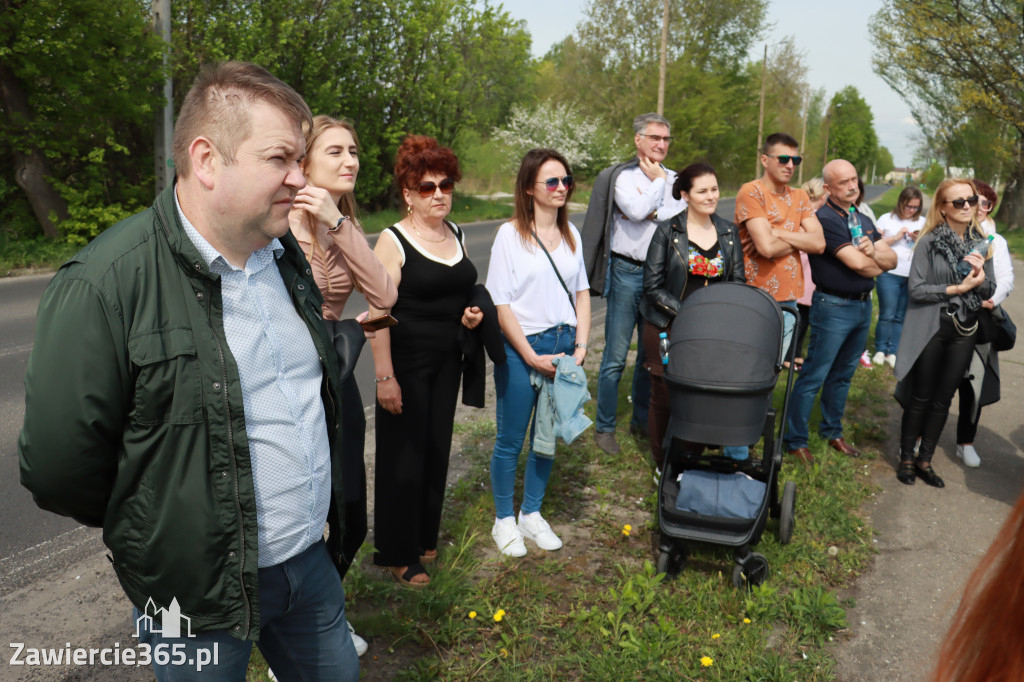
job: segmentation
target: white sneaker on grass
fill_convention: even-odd
[[[496,519],[492,529],[491,534],[501,554],[505,556],[520,557],[527,555],[527,549],[523,540],[523,536],[513,516]]]
[[[895,369],[896,359],[896,354],[888,354],[885,358],[886,364],[891,368]]]
[[[518,527],[523,537],[528,538],[535,542],[540,549],[551,551],[560,549],[563,545],[562,541],[551,529],[549,524],[544,520],[539,511],[525,514],[520,510]]]
[[[956,452],[957,457],[962,460],[966,467],[976,468],[980,466],[981,462],[980,458],[973,444],[961,445],[958,444]]]
[[[886,357],[885,353],[881,351],[877,351],[872,358],[872,362],[877,365],[882,365],[885,361]]]
[[[355,633],[353,626],[346,621],[347,626],[353,642],[358,657],[364,656],[368,649],[368,644],[365,639]]]

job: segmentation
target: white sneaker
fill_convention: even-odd
[[[524,515],[520,510],[518,527],[523,537],[528,538],[535,542],[540,549],[551,551],[560,549],[563,545],[562,541],[551,529],[548,523],[544,520],[539,511]]]
[[[273,682],[278,682],[278,679],[274,673],[273,670],[268,667],[268,675],[269,679]]]
[[[491,534],[501,554],[505,556],[520,557],[527,555],[527,549],[523,540],[523,536],[513,517],[506,517],[501,519],[496,519],[492,529]]]
[[[981,462],[980,458],[973,444],[969,444],[965,445],[958,445],[956,452],[957,457],[962,460],[965,466],[973,468],[976,468],[980,466]]]
[[[349,631],[358,657],[362,657],[368,650],[368,644],[365,639],[356,634],[352,625],[346,622]]]
[[[872,362],[877,365],[881,365],[885,362],[886,358],[886,354],[881,351],[877,351],[872,357]]]
[[[885,356],[885,361],[891,368],[895,369],[896,359],[896,354],[889,354]]]

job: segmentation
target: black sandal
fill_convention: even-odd
[[[900,482],[907,485],[914,485],[916,478],[915,464],[913,459],[906,459],[900,461],[897,473],[897,477]]]
[[[916,475],[929,485],[938,488],[945,488],[944,480],[936,473],[932,467],[930,462],[922,462],[918,461],[916,465]]]
[[[429,585],[429,576],[423,566],[419,562],[406,567],[405,571],[401,573],[401,567],[388,567],[388,570],[397,582],[411,588],[420,589]],[[420,575],[428,575],[428,580],[414,583],[412,579]]]

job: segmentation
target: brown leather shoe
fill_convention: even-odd
[[[860,451],[852,446],[841,437],[834,439],[828,441],[828,446],[834,450],[842,454],[853,457],[858,457],[862,455]]]
[[[813,464],[814,460],[813,456],[807,447],[802,447],[785,452],[787,455],[796,459],[806,464]]]

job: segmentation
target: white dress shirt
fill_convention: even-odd
[[[666,169],[667,178],[650,180],[640,166],[625,169],[617,176],[614,189],[615,201],[615,213],[611,242],[611,253],[642,261],[646,261],[647,251],[657,222],[669,219],[686,208],[686,200],[672,198],[672,188],[677,175],[674,171]],[[647,218],[654,212],[654,219]]]

